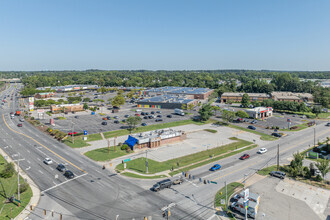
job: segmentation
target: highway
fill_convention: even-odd
[[[180,185],[154,193],[148,189],[157,181],[153,180],[136,180],[122,177],[107,170],[103,170],[100,166],[74,150],[43,133],[27,122],[23,122],[23,127],[16,127],[20,120],[16,117],[12,120],[9,113],[16,111],[18,103],[17,99],[12,100],[8,97],[9,102],[1,108],[0,129],[1,133],[0,146],[7,154],[15,160],[20,160],[20,167],[31,177],[42,192],[42,196],[35,210],[30,214],[29,219],[46,219],[51,218],[50,210],[54,210],[56,214],[61,213],[65,219],[141,219],[145,216],[152,216],[152,219],[162,219],[160,209],[171,203],[177,204],[171,210],[171,219],[217,219],[213,205],[215,193],[223,186],[225,181],[228,183],[252,176],[258,169],[276,163],[277,146],[280,145],[280,163],[288,163],[294,152],[306,148],[313,143],[314,127],[316,132],[316,141],[330,135],[330,128],[324,126],[325,122],[318,122],[317,126],[291,133],[287,136],[263,146],[267,148],[268,152],[262,155],[256,154],[258,148],[243,152],[251,155],[250,159],[242,161],[238,159],[241,154],[226,158],[214,163],[219,163],[222,167],[221,171],[212,172],[207,170],[214,164],[207,165],[195,169],[190,172],[197,179],[188,181]],[[74,179],[66,179],[62,173],[55,169],[58,163],[62,163],[76,175]],[[203,184],[198,181],[199,177],[218,182],[218,184]],[[15,88],[12,84],[6,91],[2,92],[1,97],[14,93]],[[42,162],[47,156],[55,162],[51,165],[47,165]],[[46,216],[42,216],[44,209],[48,210]]]

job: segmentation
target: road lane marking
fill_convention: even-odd
[[[31,151],[27,150],[28,153],[31,153],[29,152]]]
[[[9,129],[15,133],[22,135],[32,140],[37,143],[41,146],[43,147],[58,157],[70,164],[81,171],[85,173],[87,173],[87,172],[74,164],[61,156],[50,149],[33,138],[23,133],[19,132],[15,130],[10,127],[9,126],[6,121],[3,113],[3,119],[6,125]]]
[[[36,158],[40,161],[42,160],[40,158]]]
[[[62,185],[71,181],[79,178],[84,176],[88,174],[89,173],[85,173],[81,175],[73,178],[74,179],[70,179],[54,186],[40,192],[43,193],[44,193],[50,190]]]
[[[31,162],[28,160],[27,161],[30,165]]]
[[[30,165],[27,169],[26,167],[26,171],[30,169],[31,168]]]
[[[41,170],[38,170],[42,175],[43,173]]]

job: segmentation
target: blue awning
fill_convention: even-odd
[[[128,138],[125,142],[124,144],[127,144],[131,149],[132,151],[134,146],[134,145],[139,141],[135,138],[131,136],[128,136]]]

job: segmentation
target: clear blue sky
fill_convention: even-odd
[[[121,69],[178,70],[209,69],[262,69],[285,70],[330,70],[330,0],[324,0],[169,0],[55,0],[0,0],[0,71],[13,70],[71,70],[98,69],[117,70]]]

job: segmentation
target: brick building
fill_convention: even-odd
[[[162,96],[157,96],[140,100],[137,101],[137,107],[140,108],[147,108],[166,109],[173,109],[177,108],[181,109],[181,108],[183,104],[187,105],[191,104],[195,105],[199,102],[198,101],[197,99],[192,99],[186,96],[172,95],[160,95]]]
[[[61,105],[51,105],[51,112],[54,113],[59,113],[63,111],[66,112],[74,112],[81,111],[85,110],[83,108],[83,104],[65,104]]]
[[[242,98],[245,93],[241,93],[226,92],[222,94],[220,101],[221,103],[236,102],[241,102],[242,100]],[[253,101],[257,101],[260,102],[266,99],[270,99],[270,97],[268,94],[264,93],[246,93],[249,97],[251,102]]]
[[[284,101],[301,102],[313,102],[313,95],[309,93],[302,93],[284,92],[276,92],[276,91],[271,93],[272,99],[275,101]]]
[[[200,99],[204,100],[208,98],[214,91],[213,89],[205,88],[182,87],[177,87],[165,86],[167,87],[153,88],[145,91],[145,95],[153,97],[154,96],[158,96],[167,94],[170,95],[184,95],[192,99]]]

